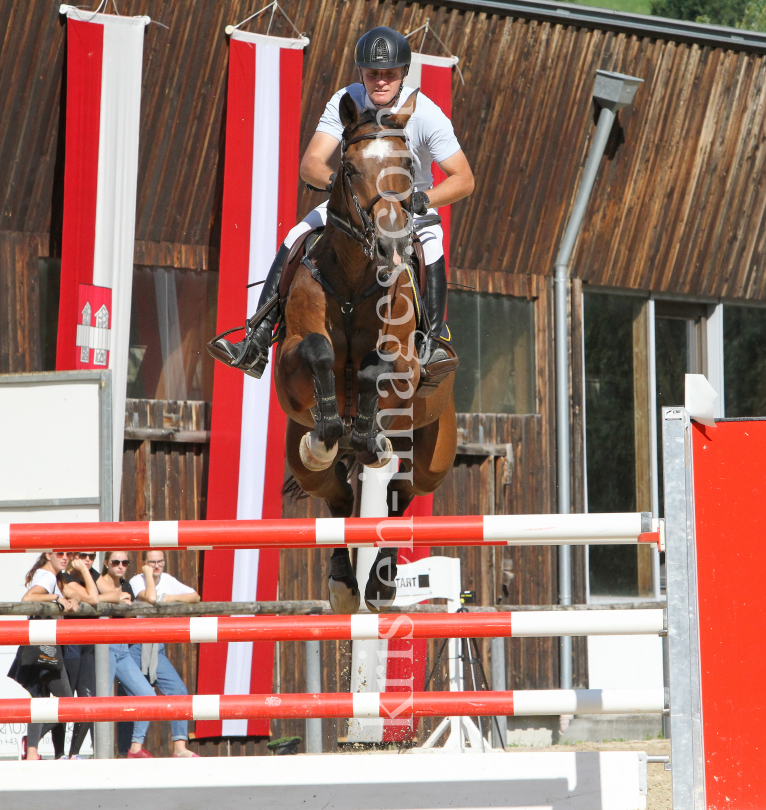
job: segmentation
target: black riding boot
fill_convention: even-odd
[[[268,361],[272,335],[279,316],[279,307],[275,305],[259,322],[255,320],[255,314],[248,322],[246,328],[247,334],[243,340],[234,344],[222,338],[215,342],[215,346],[229,357],[231,366],[240,369],[250,376],[260,379]],[[280,247],[269,271],[261,292],[256,313],[278,292],[281,275],[290,250],[283,243]]]
[[[447,301],[447,285],[445,260],[443,256],[436,261],[426,266],[426,276],[427,284],[424,304],[429,324],[429,328],[420,353],[420,363],[423,370],[427,372],[427,367],[434,363],[448,359],[449,355],[436,341],[443,331]]]

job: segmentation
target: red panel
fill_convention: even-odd
[[[761,688],[766,678],[766,646],[761,642],[766,624],[766,602],[763,597],[763,573],[766,569],[766,544],[764,540],[764,504],[766,500],[766,421],[722,422],[709,432],[695,424],[693,428],[694,483],[696,518],[698,597],[699,606],[704,748],[707,807],[711,810],[759,810],[766,805],[766,766],[764,758],[763,728],[766,721],[766,709]]]
[[[218,331],[244,323],[247,317],[247,289],[249,265],[252,188],[255,91],[255,47],[237,40],[230,40],[227,101],[226,146],[217,322]],[[245,375],[216,362],[214,374],[207,511],[207,519],[236,519],[237,511],[241,425],[241,406]],[[209,551],[204,553],[202,596],[204,601],[230,601],[232,594],[234,551]],[[224,690],[228,644],[201,644],[198,673],[198,694],[222,694]],[[221,721],[199,721],[196,726],[196,737],[221,736]]]
[[[421,91],[430,99],[437,104],[447,117],[451,119],[452,109],[452,68],[422,64],[421,69]],[[449,274],[449,256],[451,213],[451,206],[443,206],[437,210],[442,218],[442,227],[444,235],[443,244],[446,268]],[[444,180],[446,176],[436,163],[432,163],[432,171],[435,186]]]
[[[425,683],[427,663],[427,641],[423,639],[405,639],[393,638],[388,641],[387,679],[395,683],[386,686],[386,691],[393,692],[422,691]],[[396,720],[384,719],[383,730],[383,742],[395,742],[412,739],[418,728],[418,718]],[[433,494],[427,496],[415,497],[405,513],[405,517],[416,516],[431,516],[433,512]],[[426,547],[401,548],[398,558],[400,564],[412,563],[430,556],[430,548]],[[396,684],[397,680],[405,683]]]
[[[68,19],[67,26],[66,123],[63,229],[59,319],[57,341],[57,370],[74,370],[77,355],[76,336],[79,284],[92,284],[93,278],[100,123],[100,112],[103,42],[103,25]]]

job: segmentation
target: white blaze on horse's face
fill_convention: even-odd
[[[375,158],[380,161],[392,155],[394,148],[390,139],[384,138],[377,138],[369,141],[368,145],[363,149],[362,156],[367,159]]]

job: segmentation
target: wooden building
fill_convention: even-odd
[[[469,356],[473,339],[486,341],[490,359],[475,367],[464,356],[459,401],[461,454],[435,501],[436,514],[555,512],[552,268],[596,124],[591,91],[597,68],[644,79],[633,104],[618,115],[569,270],[573,510],[611,511],[652,508],[651,400],[678,405],[679,373],[704,371],[726,397],[727,415],[748,415],[765,406],[758,346],[766,333],[765,210],[766,36],[538,0],[403,2],[389,0],[284,0],[280,6],[312,42],[305,52],[300,148],[304,149],[331,92],[355,79],[352,48],[363,31],[383,23],[407,34],[427,21],[461,63],[453,78],[453,122],[476,176],[476,193],[453,206],[450,279],[473,290],[452,293],[450,318],[459,322]],[[143,309],[145,343],[136,342],[125,438],[122,513],[125,519],[204,519],[212,363],[202,350],[214,327],[222,197],[227,44],[223,26],[247,18],[259,5],[239,0],[119,0],[121,14],[146,14],[159,23],[146,29],[135,251],[134,310]],[[0,373],[54,368],[58,260],[61,254],[66,26],[49,0],[0,1],[0,312]],[[460,549],[464,589],[475,590],[480,604],[549,604],[557,601],[556,555],[549,549]],[[179,322],[185,342],[182,397],[153,345],[152,284],[170,273],[179,287]],[[509,688],[558,686],[558,645],[550,640],[529,639],[509,645]],[[611,565],[623,596],[641,598],[652,591],[650,560],[634,555],[591,561],[590,588],[608,596]],[[318,552],[282,552],[281,598],[324,598],[326,571]],[[284,691],[303,690],[302,649],[282,645],[277,682]],[[327,645],[324,677],[327,690],[348,687],[348,649]],[[177,553],[169,568],[189,583],[197,583],[203,563],[193,554]],[[575,555],[575,602],[587,599],[589,571],[581,551]],[[191,692],[195,687],[196,657],[173,652]],[[255,742],[205,744],[208,754],[254,751]],[[323,514],[320,504],[286,501],[283,515]],[[587,683],[584,645],[575,643],[575,683]],[[191,442],[164,441],[158,428],[192,430]],[[317,204],[316,196],[301,188],[299,216]],[[271,33],[290,35],[288,23],[276,15]],[[266,32],[266,14],[248,29]],[[424,49],[440,52],[432,37]],[[490,446],[509,444],[510,455]],[[285,722],[276,732],[299,728]]]

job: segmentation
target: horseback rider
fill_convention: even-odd
[[[443,234],[439,223],[417,227],[418,216],[435,215],[438,207],[448,205],[469,195],[474,187],[472,171],[455,135],[451,122],[435,103],[420,92],[415,111],[404,129],[413,155],[414,177],[412,208],[418,233],[424,249],[427,285],[425,307],[430,327],[419,353],[421,365],[425,368],[432,363],[447,359],[447,353],[436,342],[443,331],[447,298],[446,270],[442,242]],[[359,109],[391,109],[395,114],[415,90],[403,85],[411,62],[411,49],[405,37],[388,27],[377,27],[363,35],[355,46],[355,61],[361,81],[337,91],[328,103],[301,162],[300,176],[308,185],[330,191],[335,177],[330,161],[342,140],[343,128],[339,112],[340,99],[348,92]],[[233,344],[221,338],[215,342],[231,359],[230,364],[259,379],[267,360],[274,328],[280,314],[275,306],[257,323],[249,322],[251,328],[243,341]],[[323,202],[290,231],[279,249],[263,286],[258,305],[259,310],[277,293],[282,272],[292,246],[305,232],[327,224],[327,202]],[[435,188],[430,166],[434,160],[447,177]]]

